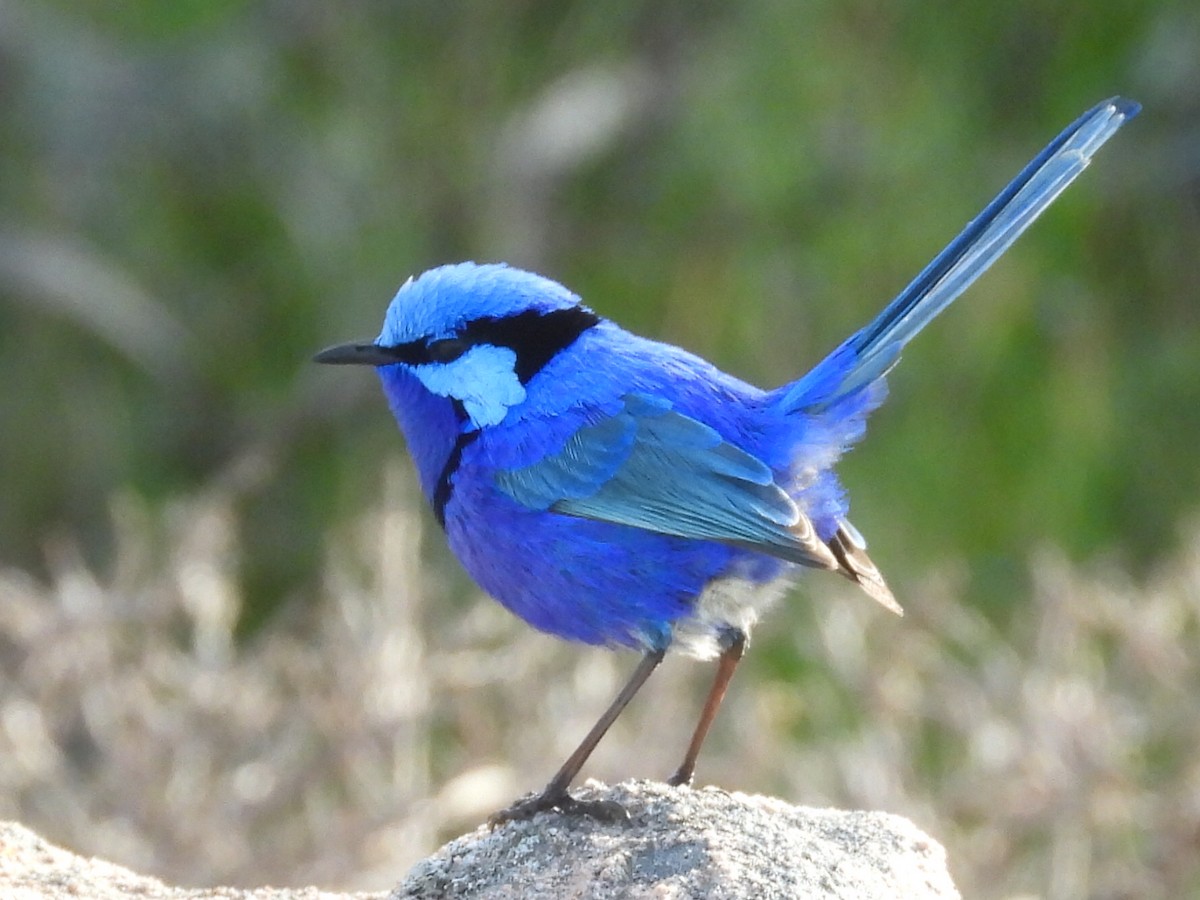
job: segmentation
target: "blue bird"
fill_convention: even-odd
[[[394,296],[377,340],[328,348],[314,358],[319,363],[374,365],[416,465],[421,487],[456,556],[479,585],[512,612],[542,631],[573,641],[642,650],[644,657],[619,695],[545,789],[496,815],[494,823],[553,809],[619,817],[610,804],[582,804],[567,789],[602,736],[670,649],[719,661],[713,684],[673,784],[690,783],[700,749],[756,621],[805,567],[843,575],[895,614],[902,610],[866,551],[864,540],[847,518],[848,500],[832,467],[864,434],[867,415],[885,399],[885,377],[908,341],[964,291],[1087,166],[1092,156],[1141,107],[1116,97],[1089,110],[1051,142],[879,315],[798,380],[767,392],[735,378],[685,350],[634,335],[589,309],[570,290],[544,277],[499,264],[462,263],[435,268],[407,281]]]

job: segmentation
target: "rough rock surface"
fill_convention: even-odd
[[[947,870],[944,849],[906,819],[885,813],[797,808],[775,799],[727,793],[718,789],[689,790],[648,782],[629,782],[610,788],[592,782],[574,793],[578,798],[616,800],[630,816],[628,823],[612,824],[549,813],[489,831],[485,826],[452,842],[413,868],[390,900],[438,898],[589,898],[654,898],[660,900],[679,898],[902,898],[959,898]]]
[[[0,899],[5,900],[126,900],[133,897],[142,900],[383,900],[385,893],[335,894],[321,891],[315,888],[287,889],[262,888],[251,890],[223,887],[196,890],[168,886],[158,879],[140,874],[104,860],[84,858],[47,842],[34,832],[17,823],[0,821]]]
[[[885,813],[804,809],[769,798],[732,794],[716,789],[693,790],[646,782],[630,782],[610,788],[592,782],[575,792],[580,799],[617,801],[630,814],[628,822],[608,823],[550,812],[491,830],[484,826],[454,841],[416,866],[390,896],[391,900],[438,898],[590,898],[657,898],[761,898],[958,898],[946,868],[943,848],[905,819]],[[99,859],[85,859],[50,844],[17,823],[0,823],[0,896],[6,900],[141,898],[179,900],[382,900],[384,894],[333,894],[315,889],[179,889]]]

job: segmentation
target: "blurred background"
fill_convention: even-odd
[[[474,589],[443,546],[372,373],[309,366],[321,346],[376,335],[388,298],[408,275],[450,260],[505,260],[552,276],[631,329],[680,344],[765,387],[795,378],[878,310],[1056,132],[1097,100],[1122,92],[1146,106],[1031,232],[907,353],[865,443],[841,465],[857,522],[909,615],[896,621],[835,579],[813,575],[761,626],[700,763],[697,783],[778,795],[793,803],[878,808],[909,816],[947,846],[953,874],[967,897],[1179,897],[1200,891],[1200,465],[1200,9],[1189,3],[736,3],[130,2],[119,4],[0,0],[0,785],[0,810],[55,841],[187,884],[317,883],[326,888],[388,889],[415,860],[548,778],[607,703],[636,660],[535,635]],[[585,770],[597,778],[666,777],[678,761],[712,672],[677,659],[652,680]]]

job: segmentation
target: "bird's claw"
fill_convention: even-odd
[[[679,770],[667,780],[667,784],[672,787],[691,786],[694,777],[693,773]]]
[[[506,823],[526,820],[543,811],[556,810],[564,815],[588,817],[607,824],[621,824],[629,821],[629,814],[621,804],[611,800],[578,800],[565,791],[557,792],[544,792],[521,799],[509,807],[494,814],[488,820],[489,827],[493,829]]]

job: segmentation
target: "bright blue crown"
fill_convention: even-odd
[[[434,268],[407,282],[399,289],[388,308],[378,343],[385,346],[401,344],[422,338],[446,336],[471,321],[483,318],[502,318],[527,311],[546,312],[580,306],[580,298],[558,283],[547,278],[501,264],[480,264],[465,262]]]

